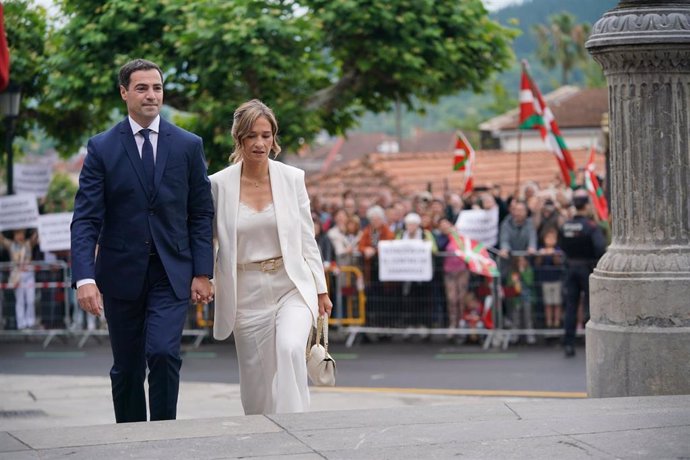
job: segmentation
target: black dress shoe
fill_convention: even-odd
[[[574,357],[575,355],[575,350],[573,345],[565,345],[564,347],[565,357]]]

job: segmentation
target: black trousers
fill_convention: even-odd
[[[176,298],[161,261],[157,256],[151,256],[144,288],[139,298],[134,300],[126,300],[104,295],[104,308],[108,326],[114,362],[110,372],[115,415],[117,423],[147,421],[147,413],[144,383],[148,366],[150,420],[175,420],[179,386],[179,373],[182,361],[180,354],[182,332],[188,311],[189,299],[180,300]]]
[[[575,340],[577,323],[577,312],[581,293],[584,293],[584,322],[586,323],[589,319],[589,277],[592,271],[591,265],[587,264],[570,265],[566,271],[566,275],[564,284],[565,294],[565,298],[564,345],[573,345]]]

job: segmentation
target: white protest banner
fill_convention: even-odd
[[[38,211],[37,200],[34,195],[29,195],[23,194],[21,195],[12,195],[0,197],[0,231],[19,229],[36,228],[38,224]]]
[[[15,164],[13,169],[14,173],[14,189],[17,194],[30,194],[41,198],[46,196],[52,176],[52,166],[43,164]]]
[[[431,242],[420,240],[393,240],[389,241],[380,241],[378,245],[379,263],[379,279],[382,281],[430,281],[433,275],[432,258],[432,246]]]
[[[72,219],[72,212],[60,213],[48,214],[39,216],[38,227],[39,241],[40,247],[42,252],[53,251],[69,250],[71,245],[70,234],[70,227]]]
[[[466,236],[473,240],[480,242],[489,247],[494,246],[498,243],[499,225],[499,221],[498,206],[488,210],[479,209],[465,210],[461,211],[456,222],[456,228],[461,235]]]

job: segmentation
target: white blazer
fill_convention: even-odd
[[[305,184],[303,170],[269,159],[269,173],[281,251],[286,272],[310,308],[315,319],[318,314],[318,304],[317,293],[327,292],[326,283],[322,259],[315,239],[309,199]],[[216,242],[214,271],[215,295],[214,338],[222,340],[230,336],[234,327],[237,308],[237,226],[240,192],[241,161],[210,176],[215,211],[214,224],[214,238]]]

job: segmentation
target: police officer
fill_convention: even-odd
[[[585,323],[589,318],[589,276],[593,270],[598,260],[606,250],[606,241],[601,229],[594,220],[589,217],[589,197],[586,189],[576,189],[573,194],[573,202],[576,212],[574,216],[563,224],[559,233],[559,245],[567,257],[567,266],[565,284],[565,305],[566,309],[564,327],[565,336],[564,341],[565,357],[573,357],[575,353],[574,344],[576,332],[577,310],[581,293],[584,293],[584,309]]]

